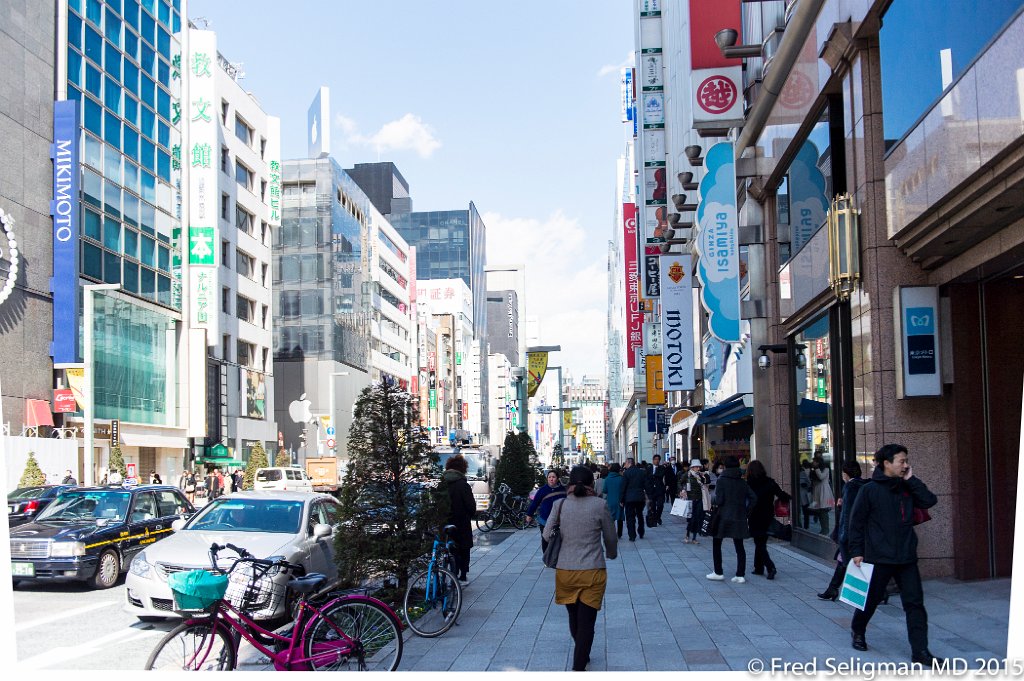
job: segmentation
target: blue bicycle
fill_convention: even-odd
[[[455,525],[447,525],[435,536],[431,556],[426,570],[411,578],[405,594],[403,606],[405,618],[411,630],[422,637],[436,637],[446,632],[455,624],[461,610],[462,598],[461,586],[456,576],[457,570],[454,556],[455,542],[448,537],[455,529]]]

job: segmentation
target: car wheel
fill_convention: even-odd
[[[119,578],[120,572],[120,560],[116,551],[112,550],[107,550],[99,558],[96,572],[92,580],[92,585],[99,589],[106,589],[114,586]]]

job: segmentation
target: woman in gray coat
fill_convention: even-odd
[[[594,637],[597,614],[601,606],[607,581],[605,557],[614,560],[617,556],[617,537],[606,504],[593,492],[594,474],[584,466],[576,466],[570,474],[567,498],[555,502],[543,532],[544,539],[550,541],[555,528],[559,528],[561,539],[555,578],[555,603],[567,606],[570,633],[574,641],[573,671],[584,671],[589,661]]]
[[[724,459],[725,470],[719,477],[714,493],[714,505],[717,518],[712,521],[713,551],[714,571],[705,577],[713,581],[724,581],[722,557],[722,543],[725,538],[732,538],[737,558],[736,574],[730,581],[737,583],[745,583],[745,551],[743,540],[749,536],[748,514],[756,502],[757,498],[744,479],[743,480],[737,457],[729,456]]]

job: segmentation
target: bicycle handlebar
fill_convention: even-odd
[[[213,543],[209,550],[209,554],[212,570],[219,574],[229,574],[239,563],[246,562],[263,568],[261,576],[267,574],[271,569],[276,568],[304,574],[305,569],[302,565],[289,562],[282,558],[275,560],[257,558],[245,549],[229,543],[221,545]],[[221,569],[217,563],[219,552],[224,549],[228,549],[234,552],[238,556],[227,570]]]

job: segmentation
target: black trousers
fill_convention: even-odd
[[[568,612],[570,633],[575,643],[573,659],[573,671],[585,671],[590,655],[595,634],[595,628],[598,610],[593,608],[579,600],[575,603],[565,606]]]
[[[737,561],[736,576],[744,577],[745,571],[745,563],[746,557],[743,539],[733,538]],[[722,546],[724,539],[716,537],[713,540],[713,556],[714,572],[719,575],[724,574],[723,569]]]
[[[644,514],[643,516],[645,502],[640,501],[636,502],[625,502],[625,508],[626,524],[628,535],[631,540],[635,539],[638,534],[641,538],[645,535],[644,520]]]
[[[662,519],[662,514],[665,502],[663,494],[658,494],[656,493],[649,503],[647,514],[647,524],[651,527],[661,523]]]
[[[765,571],[772,572],[776,572],[776,567],[769,554],[767,547],[768,536],[767,532],[762,532],[752,533],[755,549],[754,548],[753,571],[757,574]]]
[[[687,533],[692,539],[696,539],[699,534],[700,528],[705,514],[702,503],[698,501],[692,505],[692,513],[687,525]]]
[[[455,562],[460,574],[455,576],[467,575],[470,563],[471,546],[464,546],[460,543],[455,545],[454,554]]]
[[[879,603],[884,599],[889,580],[894,578],[899,588],[902,602],[905,613],[908,637],[912,653],[916,654],[928,649],[928,634],[927,615],[923,600],[923,588],[917,563],[906,564],[875,564],[864,610],[858,610],[854,612],[851,628],[854,633],[863,634]]]

